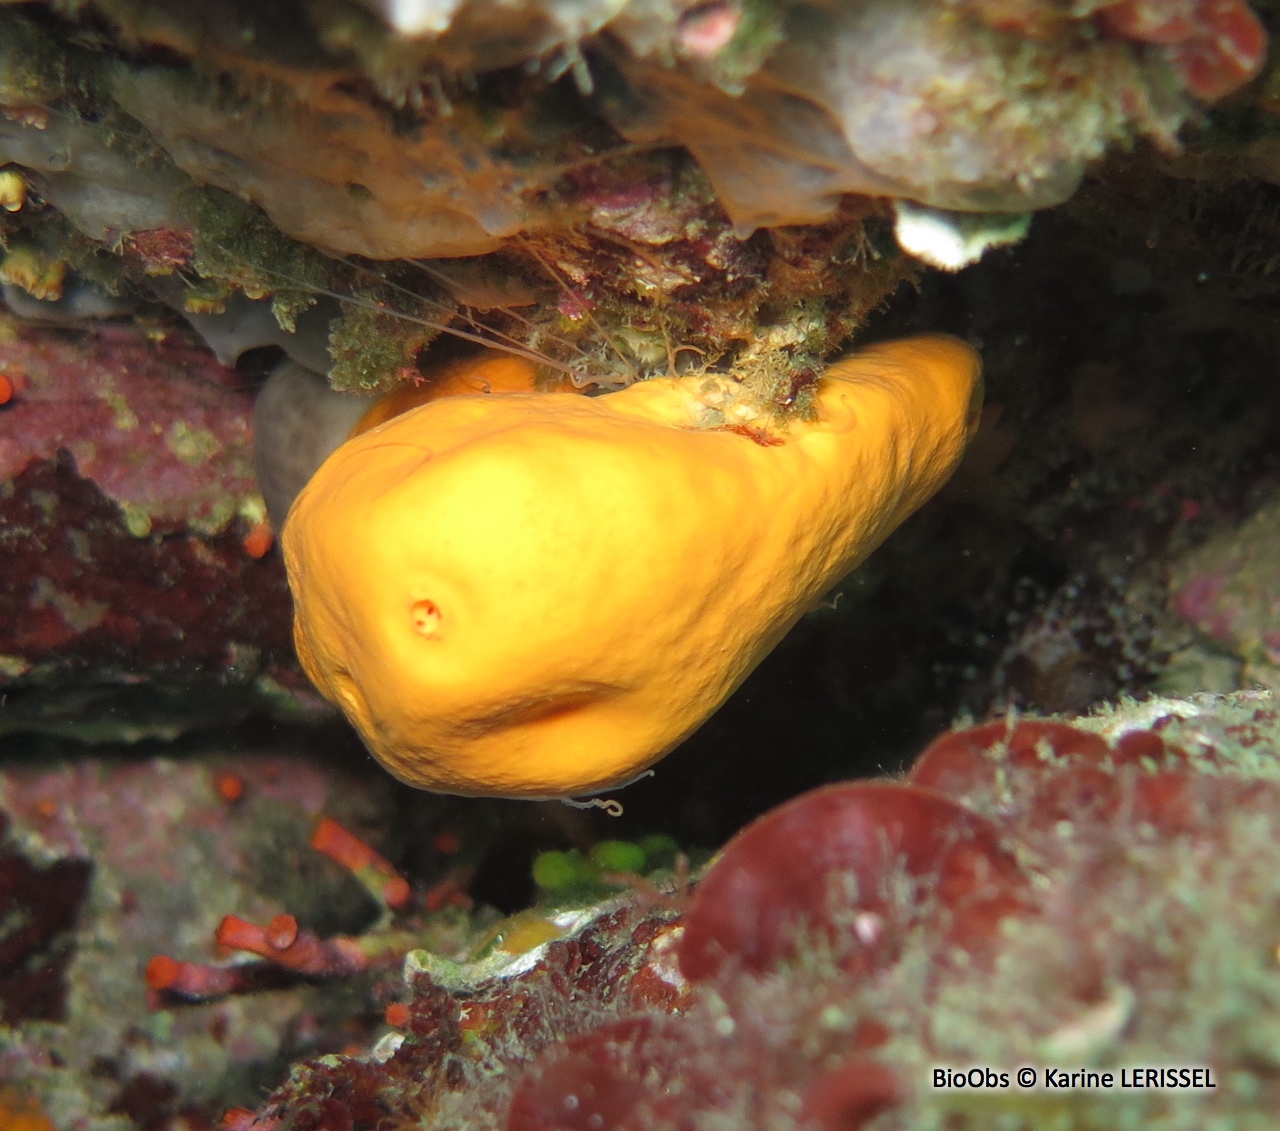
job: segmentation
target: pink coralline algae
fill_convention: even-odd
[[[763,816],[728,843],[680,912],[624,907],[570,938],[550,943],[530,970],[473,984],[438,984],[415,966],[407,1024],[392,1053],[304,1064],[259,1113],[233,1112],[227,1128],[359,1131],[412,1116],[421,1126],[546,1131],[801,1127],[831,1131],[939,1126],[1081,1129],[1108,1126],[1252,1128],[1280,1102],[1280,1065],[1265,1049],[1269,1013],[1280,998],[1275,952],[1280,939],[1280,780],[1275,761],[1280,715],[1266,696],[1157,702],[1139,720],[1119,714],[1082,725],[1011,719],[943,735],[901,781],[847,782],[812,791]],[[953,1090],[935,1085],[935,1067],[984,1065],[1006,1073],[1021,1065],[1108,1070],[1149,1063],[1201,1065],[1219,1085],[1199,1092]],[[677,957],[680,995],[656,1000],[633,994],[642,970],[662,966],[655,939]]]
[[[143,532],[169,533],[194,529],[215,535],[228,527],[255,494],[250,432],[251,394],[234,374],[215,364],[205,351],[178,339],[155,345],[131,328],[111,325],[58,335],[6,321],[0,331],[0,367],[14,387],[0,435],[0,480],[11,481],[36,462],[54,460],[61,449],[71,454],[78,475],[92,482],[129,517],[131,528]]]
[[[143,684],[186,694],[199,683],[219,687],[219,711],[239,712],[252,697],[253,681],[268,674],[275,692],[291,686],[308,699],[292,659],[287,591],[278,561],[255,541],[263,512],[251,469],[251,392],[202,350],[172,334],[152,343],[137,329],[116,325],[76,330],[29,329],[7,319],[0,323],[0,371],[11,394],[0,410],[0,549],[7,565],[0,586],[0,685],[13,694],[4,727],[75,724],[75,710],[60,703],[61,689],[96,686],[124,693]],[[27,712],[20,694],[27,688],[41,689],[35,715]],[[206,713],[191,702],[188,723]],[[227,695],[237,686],[246,692],[236,704]],[[133,715],[146,732],[145,712]]]

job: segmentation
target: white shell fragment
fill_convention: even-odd
[[[955,271],[978,261],[988,249],[1016,244],[1026,236],[1031,220],[1031,213],[963,213],[929,207],[905,200],[896,200],[895,205],[895,236],[900,247],[908,253],[939,269]]]

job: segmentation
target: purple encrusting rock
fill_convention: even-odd
[[[115,325],[71,331],[28,328],[7,319],[0,326],[0,367],[14,393],[0,412],[0,549],[6,564],[0,584],[0,687],[10,694],[0,729],[75,726],[77,711],[58,692],[81,699],[90,688],[99,718],[110,701],[151,686],[169,694],[173,721],[185,714],[171,697],[199,686],[219,694],[207,705],[216,719],[240,713],[263,693],[288,703],[283,686],[304,687],[292,664],[287,586],[275,555],[254,557],[244,542],[265,513],[251,473],[250,396],[237,377],[187,341],[172,336],[154,343],[136,329]],[[149,722],[136,710],[113,736],[150,734],[163,710],[152,703]],[[39,706],[27,711],[24,697],[29,690],[40,692]]]
[[[61,449],[71,454],[78,475],[90,481],[120,509],[128,529],[136,535],[197,532],[207,536],[223,533],[237,516],[252,514],[256,492],[251,459],[250,415],[253,395],[233,373],[214,363],[206,351],[173,336],[154,344],[131,326],[108,324],[55,334],[9,322],[0,329],[0,366],[15,389],[0,434],[0,479],[10,482],[34,463],[55,459]]]

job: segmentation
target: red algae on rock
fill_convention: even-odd
[[[760,974],[771,970],[801,949],[829,945],[847,973],[872,972],[894,962],[905,931],[931,918],[947,945],[976,949],[997,929],[1001,916],[1019,907],[1025,882],[1012,858],[1001,847],[998,829],[959,804],[932,791],[898,783],[864,782],[832,786],[807,794],[767,814],[734,838],[699,888],[694,905],[686,915],[680,951],[681,971],[693,982],[707,982],[740,969]],[[917,900],[933,904],[922,916]],[[919,885],[914,897],[903,889]]]
[[[683,1093],[696,1090],[703,1110],[716,1110],[718,1085],[714,1075],[685,1073],[677,1051],[686,1035],[678,1023],[641,1015],[607,1024],[560,1044],[543,1058],[536,1071],[527,1076],[515,1093],[507,1119],[507,1131],[546,1131],[549,1127],[573,1131],[650,1126],[692,1131],[694,1120]],[[692,1059],[692,1047],[684,1051]]]
[[[6,926],[0,930],[0,1017],[7,1026],[34,1019],[57,1021],[66,1017],[66,968],[73,950],[73,930],[88,888],[92,867],[88,860],[74,857],[55,860],[41,867],[24,856],[8,838],[10,821],[0,810],[0,890],[7,919]]]

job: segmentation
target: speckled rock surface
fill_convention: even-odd
[[[252,399],[232,374],[185,340],[152,343],[127,324],[61,331],[27,328],[8,317],[0,326],[0,366],[12,395],[0,411],[0,542],[6,565],[0,592],[0,678],[7,697],[0,730],[47,726],[94,736],[170,733],[195,721],[226,722],[254,706],[301,710],[309,699],[292,665],[289,595],[276,557],[254,557],[244,544],[265,513],[252,476],[249,424]]]
[[[655,915],[652,893],[537,952],[536,964],[505,979],[442,977],[438,965],[411,956],[405,974],[412,995],[398,1034],[370,1055],[326,1058],[301,1065],[258,1112],[232,1111],[224,1124],[239,1131],[373,1129],[383,1120],[412,1119],[426,1126],[545,1131],[666,1127],[975,1129],[1086,1131],[1103,1126],[1260,1131],[1273,1122],[1280,1068],[1271,1014],[1280,994],[1275,900],[1280,802],[1280,715],[1269,692],[1132,703],[1069,723],[1011,719],[942,735],[901,780],[844,782],[803,794],[739,832],[691,890],[678,890]],[[1195,1081],[1132,1087],[1135,1068],[1199,1068]],[[965,1073],[976,1066],[996,1080],[973,1087],[936,1082],[935,1068]],[[655,1001],[635,992],[638,974],[658,967],[669,991]],[[1108,1083],[1056,1085],[1049,1071],[1111,1073]],[[1013,1074],[1028,1065],[1037,1073],[1030,1085]]]
[[[330,815],[376,835],[391,822],[388,783],[360,775],[286,742],[269,751],[205,742],[154,757],[113,750],[99,757],[70,759],[10,741],[0,783],[5,832],[0,854],[0,894],[8,911],[0,926],[0,1077],[36,1095],[59,1131],[122,1131],[136,1124],[159,1128],[186,1111],[192,1126],[209,1127],[227,1104],[248,1102],[302,1046],[330,1049],[348,1024],[352,1036],[369,1033],[377,1012],[365,981],[359,994],[264,981],[267,992],[170,1013],[149,998],[142,971],[153,954],[174,951],[212,958],[213,927],[231,910],[269,917],[287,905],[305,924],[326,931],[358,929],[377,914],[359,886],[336,865],[305,847],[318,818]]]
[[[94,482],[105,497],[121,509],[131,531],[140,537],[183,531],[212,537],[226,532],[236,518],[255,522],[261,514],[252,470],[249,419],[253,395],[236,375],[211,362],[206,351],[173,336],[155,343],[126,323],[45,334],[10,317],[0,325],[0,367],[13,390],[4,410],[4,432],[0,439],[0,479],[11,481],[35,463],[54,461],[61,449],[69,454],[80,477]]]

